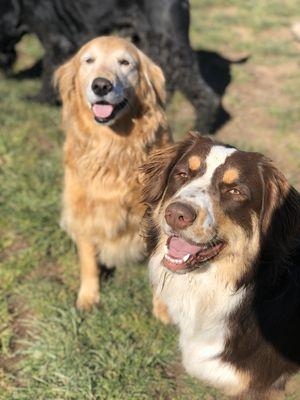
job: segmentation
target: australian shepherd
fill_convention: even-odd
[[[300,363],[300,196],[270,160],[258,153],[241,151],[233,147],[219,143],[192,132],[184,141],[152,155],[144,167],[144,201],[148,208],[145,216],[146,238],[151,256],[149,264],[151,280],[154,292],[154,314],[164,322],[172,321],[179,326],[183,365],[188,373],[221,389],[229,395],[257,399],[273,398],[274,390],[284,387],[286,379],[298,370]]]

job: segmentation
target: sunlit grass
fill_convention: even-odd
[[[102,306],[90,314],[78,313],[74,307],[78,283],[78,268],[75,246],[59,227],[60,197],[62,186],[62,146],[64,137],[60,127],[60,109],[29,102],[25,97],[38,91],[40,80],[15,81],[0,79],[0,330],[0,399],[7,400],[124,399],[182,399],[193,400],[224,399],[221,395],[185,375],[180,368],[176,328],[163,326],[151,316],[151,293],[148,281],[146,265],[130,266],[117,272],[113,278],[102,283]],[[191,34],[193,46],[233,55],[249,53],[251,57],[246,65],[237,65],[232,68],[232,87],[238,87],[236,91],[228,91],[225,100],[227,106],[237,114],[248,115],[243,98],[260,84],[255,69],[258,65],[269,68],[294,61],[298,56],[296,44],[285,33],[282,37],[273,35],[279,30],[287,29],[299,8],[296,0],[263,0],[258,2],[235,0],[192,0],[192,19]],[[248,118],[243,132],[235,128],[229,140],[246,150],[262,151],[272,155],[272,143],[280,143],[287,170],[293,184],[299,184],[300,153],[299,142],[299,74],[294,70],[284,79],[276,82],[284,98],[281,102],[274,99],[264,103],[258,96],[260,113],[266,117],[268,124],[259,128],[274,131],[265,138],[262,133],[253,138],[244,134],[257,128],[255,119]],[[181,94],[176,93],[168,109],[168,115],[176,140],[194,125],[194,111]],[[15,70],[31,66],[42,54],[41,46],[33,36],[26,36],[18,47],[20,56]],[[299,398],[300,389],[297,393],[285,398],[291,400]],[[17,346],[13,344],[17,338],[20,342]],[[24,307],[27,312],[19,312]]]

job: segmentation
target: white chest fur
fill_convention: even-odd
[[[224,349],[226,338],[229,334],[228,327],[228,315],[236,308],[243,298],[244,292],[235,293],[221,281],[217,278],[217,265],[212,264],[204,270],[181,275],[170,272],[161,265],[162,255],[154,255],[149,262],[150,272],[150,278],[157,294],[161,297],[168,307],[171,318],[180,328],[180,347],[182,351],[183,364],[187,372],[191,375],[208,382],[215,386],[231,392],[239,392],[241,385],[239,374],[232,365],[221,360],[221,356]]]

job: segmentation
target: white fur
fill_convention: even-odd
[[[180,327],[180,346],[182,353],[183,365],[188,373],[217,387],[234,392],[238,392],[240,387],[240,376],[232,365],[221,360],[221,356],[224,349],[226,338],[228,334],[228,316],[242,301],[244,294],[243,290],[236,292],[218,278],[218,268],[217,261],[199,270],[182,275],[171,273],[161,263],[164,253],[162,245],[160,250],[151,257],[149,265],[151,282],[156,289],[156,295],[160,296],[166,304],[172,320]]]
[[[206,170],[204,174],[198,178],[193,180],[185,186],[177,193],[176,198],[181,198],[189,201],[195,204],[206,211],[206,217],[203,225],[205,229],[209,228],[213,225],[214,221],[214,217],[212,203],[210,197],[208,193],[208,188],[210,187],[212,178],[215,171],[218,167],[225,163],[227,157],[237,150],[233,148],[229,148],[220,145],[212,146],[212,147],[206,159]]]

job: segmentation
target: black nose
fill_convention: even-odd
[[[92,89],[95,94],[99,96],[103,96],[107,94],[112,90],[113,86],[111,82],[107,79],[98,77],[100,78],[93,79],[95,80],[92,83]]]
[[[183,229],[191,225],[196,218],[196,212],[193,207],[187,204],[178,202],[174,202],[167,207],[165,211],[165,218],[168,225],[175,229]]]

